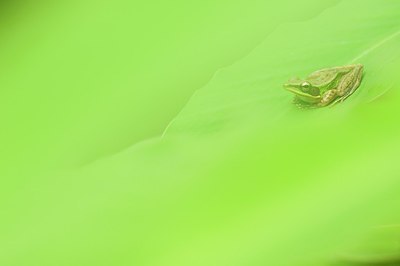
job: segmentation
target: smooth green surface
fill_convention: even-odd
[[[7,131],[2,131],[2,157],[11,163],[36,165],[41,162],[51,160],[54,165],[69,167],[79,165],[116,152],[141,140],[160,135],[168,123],[181,109],[195,90],[204,85],[219,67],[230,64],[245,54],[260,42],[266,35],[283,22],[304,20],[316,15],[323,9],[337,2],[332,0],[318,2],[314,0],[305,1],[308,10],[304,14],[287,8],[288,1],[269,4],[264,1],[255,1],[250,5],[245,1],[202,1],[195,4],[180,0],[169,1],[141,2],[124,0],[104,1],[85,0],[81,1],[26,1],[8,5],[4,10],[0,29],[1,47],[0,55],[2,59],[0,83],[2,87],[1,120]],[[49,150],[46,155],[41,149]]]
[[[370,226],[399,223],[400,184],[398,107],[400,102],[400,20],[399,1],[300,1],[293,8],[293,1],[251,2],[206,1],[196,5],[183,2],[140,4],[122,1],[109,3],[86,1],[41,6],[31,10],[22,5],[15,7],[10,22],[23,10],[29,14],[2,35],[1,113],[4,129],[2,133],[2,178],[0,242],[0,265],[122,265],[167,266],[327,265],[338,254],[353,252],[350,248]],[[346,102],[335,107],[303,111],[292,105],[292,95],[282,89],[282,84],[293,75],[305,76],[316,69],[361,62],[365,67],[365,76],[360,88]],[[378,235],[383,244],[366,243],[368,252],[394,251],[396,246]],[[264,36],[264,41],[248,54],[230,66],[220,69],[205,86],[193,93],[216,69],[239,58]],[[192,93],[193,95],[182,110],[175,116]]]

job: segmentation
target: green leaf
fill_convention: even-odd
[[[359,1],[343,1],[336,6],[326,10],[316,18],[302,23],[290,23],[281,26],[267,37],[251,54],[229,67],[220,70],[205,87],[197,91],[190,101],[168,128],[166,134],[177,132],[187,132],[215,131],[225,125],[236,124],[239,118],[257,117],[254,120],[264,117],[262,122],[267,123],[274,121],[292,109],[289,104],[291,95],[281,89],[283,83],[292,76],[299,76],[304,77],[313,71],[328,67],[338,66],[354,63],[362,63],[365,67],[365,78],[360,89],[345,105],[351,105],[371,102],[384,94],[394,86],[397,81],[394,77],[398,69],[398,57],[400,52],[398,48],[400,37],[399,19],[396,1],[370,1],[366,3]]]
[[[4,237],[2,248],[4,254],[2,260],[10,265],[110,265],[189,266],[327,265],[344,253],[354,255],[346,248],[362,238],[371,226],[399,223],[399,166],[400,131],[397,114],[400,101],[400,32],[400,1],[341,1],[308,21],[282,25],[269,35],[261,45],[240,61],[219,71],[205,87],[197,91],[183,110],[171,123],[162,137],[145,141],[113,156],[97,161],[73,172],[33,184],[21,194],[30,199],[25,220],[14,226]],[[365,76],[359,89],[343,103],[331,108],[300,110],[291,103],[292,97],[280,87],[292,75],[304,76],[313,71],[324,67],[344,65],[353,62],[365,64]],[[379,249],[394,248],[378,235],[378,245],[366,245]],[[48,187],[42,195],[34,192],[44,187]],[[299,12],[306,12],[307,8],[299,8]]]

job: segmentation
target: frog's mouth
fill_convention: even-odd
[[[295,94],[300,100],[311,104],[319,102],[321,100],[321,96],[319,95],[315,95],[309,94],[304,92],[292,85],[286,84],[284,84],[284,88],[289,91]]]
[[[315,96],[304,92],[297,88],[292,85],[286,84],[284,84],[284,88],[289,91],[299,96],[307,97],[308,98],[318,100],[322,97],[319,95],[315,95]]]

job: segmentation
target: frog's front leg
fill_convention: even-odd
[[[336,89],[332,89],[327,91],[322,95],[322,97],[320,103],[319,102],[318,106],[323,107],[328,105],[334,101],[337,98],[338,94],[338,90]]]

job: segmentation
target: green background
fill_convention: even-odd
[[[371,260],[399,253],[396,234],[388,230],[374,238],[361,241],[363,246],[354,251],[349,248],[375,226],[397,225],[400,183],[398,114],[400,79],[400,3],[394,0],[378,1],[203,1],[195,3],[177,0],[148,2],[124,1],[26,1],[1,4],[0,51],[0,117],[2,128],[0,136],[1,181],[0,265],[169,265],[327,265],[341,256]],[[362,62],[366,69],[361,87],[346,102],[333,108],[300,110],[291,104],[292,96],[280,87],[291,76],[305,76],[316,69]]]

